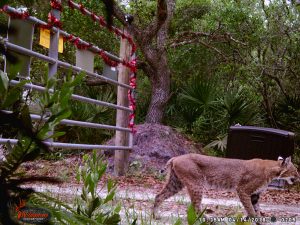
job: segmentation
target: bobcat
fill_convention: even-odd
[[[300,177],[295,166],[291,163],[291,157],[284,159],[279,156],[278,161],[257,159],[246,160],[219,158],[196,154],[188,154],[171,158],[167,163],[168,172],[166,182],[162,190],[156,195],[154,205],[152,211],[154,218],[156,218],[156,212],[159,205],[166,199],[176,194],[186,185],[187,190],[194,208],[199,212],[201,211],[200,205],[204,186],[212,187],[218,189],[235,190],[249,217],[255,217],[260,216],[259,205],[258,203],[260,194],[274,178],[283,178],[290,184],[300,181]]]

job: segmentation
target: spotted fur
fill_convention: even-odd
[[[236,191],[249,217],[260,216],[259,203],[260,194],[274,178],[283,178],[287,180],[289,184],[300,181],[300,177],[295,166],[292,164],[290,156],[285,159],[279,158],[278,161],[257,159],[248,160],[230,159],[206,156],[197,154],[188,154],[172,158],[168,161],[167,166],[168,171],[165,185],[160,192],[156,195],[152,213],[154,217],[157,217],[157,208],[163,201],[179,192],[184,186],[186,187],[192,203],[196,210],[199,212],[201,211],[201,203],[203,192],[205,186],[212,187],[217,189],[234,190]]]

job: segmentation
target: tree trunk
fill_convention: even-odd
[[[152,92],[151,101],[148,110],[146,118],[146,122],[151,123],[161,123],[163,119],[165,108],[170,96],[171,74],[170,69],[168,63],[166,47],[167,43],[170,23],[173,17],[175,9],[175,0],[166,0],[167,10],[167,16],[164,22],[159,29],[156,36],[156,40],[155,63],[151,66],[155,72],[150,78],[152,88]]]
[[[150,75],[150,79],[152,90],[151,101],[148,110],[146,118],[146,122],[149,123],[161,123],[163,119],[165,107],[169,98],[170,92],[170,70],[168,65],[166,53],[164,53],[161,57],[161,63],[155,69],[155,74]]]
[[[147,27],[140,27],[133,23],[127,23],[125,19],[125,14],[115,3],[113,12],[117,19],[124,25],[125,25],[130,32],[134,37],[140,49],[144,56],[145,64],[143,70],[150,79],[152,90],[152,95],[146,118],[146,122],[151,123],[161,123],[163,119],[164,111],[170,95],[170,87],[171,73],[168,64],[166,48],[167,44],[170,22],[172,20],[175,8],[175,0],[157,0],[157,10],[156,17],[149,23]]]

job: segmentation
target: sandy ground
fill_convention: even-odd
[[[189,203],[189,199],[185,190],[164,202],[161,206],[159,212],[161,219],[157,220],[152,219],[150,216],[151,207],[153,203],[155,195],[159,190],[161,184],[154,185],[153,188],[146,188],[141,184],[140,186],[132,185],[124,186],[124,182],[118,189],[116,197],[116,201],[120,201],[124,207],[121,214],[123,219],[121,224],[130,224],[134,217],[138,217],[138,224],[154,224],[158,225],[169,224],[174,224],[178,218],[181,218],[186,225],[186,210]],[[295,200],[300,194],[288,191],[271,190],[262,196],[261,210],[264,214],[263,219],[269,222],[264,224],[272,224],[277,225],[281,224],[300,225],[300,203],[299,198]],[[228,221],[234,221],[239,213],[243,215],[244,211],[236,195],[230,192],[223,192],[211,190],[207,190],[202,201],[203,207],[207,209],[206,215],[210,218],[218,221],[217,224],[235,224]],[[58,195],[66,197],[67,196],[73,197],[81,193],[81,186],[72,184],[56,186],[38,184],[40,185],[30,185],[37,191],[48,192],[56,196]],[[99,190],[99,196],[105,196],[105,190]],[[271,217],[275,217],[277,221],[271,223]],[[293,196],[294,201],[288,201]],[[280,202],[280,199],[285,199],[284,201]]]

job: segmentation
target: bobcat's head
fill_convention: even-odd
[[[298,172],[296,167],[295,167],[291,161],[291,157],[286,157],[288,158],[284,159],[281,157],[280,158],[279,156],[278,161],[282,161],[281,164],[281,170],[280,174],[278,178],[284,179],[285,180],[291,185],[297,182],[300,182],[300,176]]]

